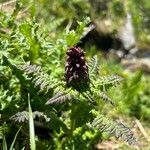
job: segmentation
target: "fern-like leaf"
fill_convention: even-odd
[[[16,121],[14,122],[19,122],[19,123],[28,121],[29,117],[29,113],[26,111],[21,111],[23,112],[19,112],[12,116],[10,119]],[[39,118],[43,117],[47,123],[50,119],[50,118],[46,116],[43,112],[35,111],[33,113],[33,118],[39,117],[37,118]]]
[[[102,92],[100,92],[100,97],[103,101],[111,103],[113,106],[114,104],[113,100],[104,93]]]
[[[96,81],[96,83],[98,87],[96,87],[102,91],[107,91],[109,88],[119,85],[120,83],[123,79],[123,78],[117,75],[110,75],[108,76],[100,77],[100,79]]]
[[[110,134],[111,135],[116,136],[114,137],[119,138],[127,142],[131,145],[131,144],[135,144],[136,142],[136,140],[131,130],[126,126],[121,123],[119,123],[115,121],[110,120],[110,119],[103,116],[104,115],[99,115],[97,118],[96,117],[92,123],[92,127],[96,128],[97,129],[102,132],[106,132]]]
[[[97,74],[99,70],[98,65],[98,60],[96,55],[94,56],[93,57],[88,63],[89,71],[90,77],[94,77],[95,75],[96,74]]]
[[[96,101],[95,103],[93,96],[92,98],[92,95],[87,92],[83,93],[82,94],[82,95],[85,99],[86,100],[93,105],[96,105]]]
[[[92,91],[89,92],[88,90],[86,93],[82,93],[82,94],[84,97],[85,98],[87,99],[85,100],[89,100],[87,101],[94,105],[98,104],[97,103],[96,100],[100,100],[99,99],[105,102],[109,103],[114,106],[115,105],[113,101],[106,93],[107,92],[100,92],[99,90],[92,87],[90,90]]]
[[[59,104],[63,103],[67,101],[69,101],[74,98],[73,97],[71,94],[63,92],[58,92],[57,94],[46,102],[47,106],[49,104]]]
[[[28,120],[28,116],[29,116],[27,111],[21,111],[23,112],[19,112],[12,116],[10,119],[15,121],[16,122],[20,122],[18,123],[23,122],[24,122]]]
[[[31,79],[34,85],[34,87],[39,87],[40,91],[39,89],[39,92],[43,92],[45,93],[50,92],[48,91],[55,88],[59,85],[57,84],[58,82],[54,79],[53,79],[47,74],[43,72],[40,66],[35,65],[31,65],[28,63],[24,65],[21,65],[18,67],[28,75],[29,79]],[[33,76],[32,77],[32,78],[29,77]]]
[[[46,122],[49,122],[50,120],[50,118],[42,112],[36,111],[34,111],[33,114],[33,118],[37,118],[36,117],[40,118],[44,118]]]

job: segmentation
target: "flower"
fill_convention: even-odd
[[[84,91],[88,89],[89,87],[89,80],[88,67],[84,56],[85,52],[79,47],[75,47],[77,46],[70,48],[69,48],[66,54],[67,54],[67,59],[65,67],[65,73],[66,83],[67,87],[72,87],[77,90],[80,91]]]

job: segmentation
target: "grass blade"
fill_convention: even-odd
[[[13,149],[15,142],[20,130],[21,130],[21,127],[20,127],[16,134],[10,147],[10,150],[14,150]]]
[[[35,136],[34,125],[33,117],[32,110],[30,102],[29,95],[28,96],[28,101],[29,115],[29,126],[30,140],[30,144],[31,150],[36,150],[35,140]]]
[[[3,150],[7,150],[7,145],[5,136],[3,136]]]

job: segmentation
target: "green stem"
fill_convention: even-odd
[[[71,108],[71,114],[70,118],[71,122],[70,125],[71,123],[70,128],[70,136],[72,137],[73,136],[73,132],[75,128],[75,118],[74,120],[73,115],[75,107],[74,103],[72,101]]]
[[[70,132],[69,139],[72,140],[73,138],[73,133],[75,129],[75,118],[74,120],[73,115],[75,107],[74,103],[72,101],[71,107],[71,111],[70,122],[71,120],[70,125]],[[74,144],[72,144],[72,150],[74,150]]]

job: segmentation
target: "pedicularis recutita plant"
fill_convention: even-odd
[[[28,92],[30,96],[33,113],[33,117],[35,122],[35,132],[38,137],[50,138],[47,145],[53,149],[63,149],[68,150],[75,149],[79,150],[80,149],[84,150],[91,149],[100,138],[102,138],[102,132],[106,132],[124,140],[131,144],[135,144],[136,141],[130,129],[126,126],[116,121],[112,121],[111,118],[108,118],[101,113],[102,105],[106,102],[114,105],[113,101],[106,93],[108,89],[119,84],[122,79],[119,75],[99,76],[99,63],[96,55],[86,62],[84,50],[79,47],[75,46],[82,36],[83,31],[85,31],[85,26],[89,23],[87,20],[84,22],[79,22],[76,31],[72,30],[64,31],[62,39],[59,39],[52,44],[45,40],[45,38],[39,34],[37,24],[31,23],[24,23],[15,28],[13,32],[9,35],[10,41],[6,41],[5,36],[2,39],[2,46],[5,53],[0,51],[0,56],[2,59],[3,71],[7,67],[6,75],[12,74],[11,80],[14,81],[16,96],[13,92],[7,91],[10,95],[14,94],[9,104],[4,106],[3,111],[7,111],[7,116],[20,124],[25,124],[28,119],[28,113],[26,110],[28,106],[27,99]],[[27,131],[24,125],[21,133],[23,138],[28,138],[24,131]],[[37,59],[30,56],[31,52],[34,53],[36,49]],[[17,57],[13,50],[17,48],[17,49],[21,54]],[[2,90],[5,90],[6,85],[3,82]],[[41,65],[33,64],[39,61]],[[5,94],[2,99],[7,99]],[[20,59],[27,60],[22,62]],[[27,62],[29,60],[32,64]],[[9,108],[10,112],[6,110]],[[9,106],[11,106],[12,110]]]

